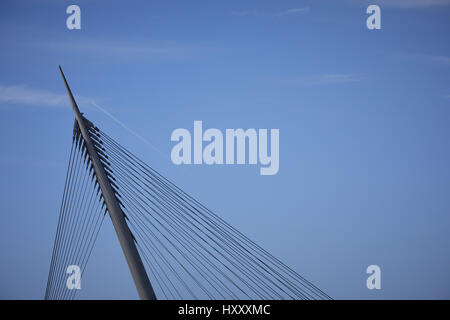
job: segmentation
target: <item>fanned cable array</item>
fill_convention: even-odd
[[[87,152],[85,143],[81,135],[77,122],[75,120],[74,131],[62,201],[48,279],[45,299],[73,299],[77,290],[68,290],[66,283],[68,276],[67,267],[71,265],[77,265],[83,274],[106,213],[106,207],[96,179],[91,160]],[[85,121],[87,125],[93,125],[89,121]]]
[[[104,132],[100,130],[89,121],[85,120],[90,136],[99,158],[103,165],[132,234],[158,299],[331,299],[328,295],[245,236],[221,218],[124,148]],[[65,251],[71,248],[80,249],[83,244],[81,240],[73,241],[71,237],[81,235],[65,225],[69,214],[63,205],[48,283],[46,297],[51,299],[58,298],[72,298],[71,293],[61,288],[66,284],[61,277],[65,262],[78,260],[65,259],[63,255],[72,256]],[[86,175],[91,184],[91,188],[84,188],[94,199],[98,206],[96,211],[86,214],[91,218],[98,216],[103,219],[105,208],[89,162],[78,134],[76,134],[72,150],[76,151],[70,160],[77,165],[68,165],[71,171],[73,166]],[[73,173],[68,173],[68,180],[64,194],[63,204],[73,196],[80,197],[71,187],[74,182]],[[75,213],[79,219],[85,212],[80,208]],[[98,230],[97,224],[92,230]]]

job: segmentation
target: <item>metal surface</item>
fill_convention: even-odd
[[[118,202],[109,180],[95,148],[77,105],[62,70],[61,66],[58,66],[71,102],[76,119],[87,148],[88,153],[92,162],[99,185],[108,211],[116,232],[131,273],[140,298],[144,300],[156,300],[156,297],[141,259],[132,235],[125,220],[125,216]]]

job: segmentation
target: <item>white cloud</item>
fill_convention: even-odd
[[[256,16],[265,17],[263,16],[270,17],[278,17],[292,15],[302,14],[307,13],[310,11],[309,7],[303,7],[299,8],[294,8],[288,9],[284,11],[278,12],[262,12],[255,10],[247,10],[235,12],[232,13],[232,15],[239,16]]]
[[[167,54],[171,52],[168,48],[149,45],[144,42],[142,43],[135,43],[127,41],[112,41],[104,40],[84,39],[80,41],[59,42],[55,43],[51,42],[47,43],[50,49],[68,51],[80,53],[89,53],[116,56],[150,56]]]
[[[282,16],[289,15],[300,14],[309,12],[309,7],[303,7],[301,8],[295,8],[289,9],[285,11],[275,14],[275,16]]]
[[[69,100],[67,94],[38,89],[23,85],[14,85],[6,86],[0,84],[0,104],[16,104],[39,107],[59,107],[63,106],[65,107],[69,105]],[[76,99],[78,104],[85,104],[92,99],[77,96]]]
[[[417,63],[417,62],[430,64],[438,64],[444,66],[450,66],[450,56],[438,55],[429,54],[417,53],[413,53],[407,52],[409,53],[397,53],[393,54],[394,57],[413,63]]]
[[[360,82],[366,80],[366,77],[360,74],[354,73],[330,73],[328,74],[322,74],[302,76],[284,77],[275,77],[267,78],[267,80],[283,85],[294,86],[311,86],[347,84],[352,83]]]
[[[36,43],[36,46],[43,47],[52,51],[59,51],[67,53],[72,53],[109,58],[119,58],[128,60],[133,59],[137,59],[141,60],[159,58],[178,58],[195,57],[202,54],[207,54],[218,49],[215,48],[192,44],[184,44],[171,42],[155,43],[150,43],[144,39],[139,40],[117,39],[106,39],[84,38],[85,39],[66,41],[52,41]]]
[[[450,57],[446,56],[433,56],[430,58],[434,61],[444,65],[450,66]]]
[[[377,2],[380,6],[405,8],[424,7],[441,6],[446,5],[450,5],[450,0],[378,0]]]
[[[259,13],[255,10],[243,10],[245,11],[240,11],[232,12],[232,15],[239,16],[256,16],[261,14]]]
[[[310,76],[300,77],[293,80],[299,84],[308,85],[314,85],[337,84],[341,84],[355,82],[359,82],[364,79],[361,75],[352,73],[345,73],[341,74],[325,74]]]

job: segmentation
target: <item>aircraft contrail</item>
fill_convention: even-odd
[[[150,142],[127,126],[122,122],[102,107],[95,102],[95,101],[91,100],[90,102],[98,109],[109,117],[123,128],[133,135],[134,136],[149,146],[156,151],[165,158],[167,158],[167,155],[165,154],[156,147]]]

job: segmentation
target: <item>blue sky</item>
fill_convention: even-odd
[[[0,139],[1,143],[0,298],[41,299],[44,294],[72,135],[73,115],[56,66],[61,64],[84,114],[121,143],[334,298],[341,299],[450,298],[449,254],[450,200],[450,152],[448,146],[450,110],[450,44],[450,0],[319,1],[40,1],[0,1]],[[276,176],[260,176],[258,166],[175,166],[170,159],[172,131],[178,127],[192,130],[193,120],[202,120],[205,128],[280,128],[280,170]],[[108,220],[103,226],[77,298],[138,298],[111,224]],[[382,290],[367,290],[365,269],[373,263],[382,267]],[[381,5],[382,29],[371,31],[366,28],[367,4]],[[66,29],[66,7],[74,3],[81,7],[81,30]],[[94,101],[162,152],[156,151],[95,107]]]

